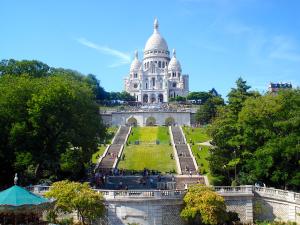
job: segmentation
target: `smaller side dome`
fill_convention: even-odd
[[[170,61],[168,66],[168,70],[171,71],[180,71],[181,73],[181,66],[179,61],[177,60],[176,55],[176,51],[177,50],[173,49],[173,56]]]
[[[138,59],[138,52],[136,49],[135,53],[135,57],[131,64],[130,71],[138,71],[140,68],[142,64],[141,63]]]

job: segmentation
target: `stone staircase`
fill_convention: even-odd
[[[130,127],[121,126],[119,129],[119,130],[115,136],[111,145],[110,145],[105,153],[105,154],[101,159],[97,167],[97,169],[101,170],[102,171],[108,171],[112,169],[113,169],[115,164],[126,141],[130,131]]]
[[[182,174],[186,174],[184,175],[190,174],[190,171],[193,174],[197,174],[197,170],[191,154],[182,132],[180,128],[180,127],[175,126],[177,127],[171,127],[172,134],[175,147],[178,157],[181,170]]]

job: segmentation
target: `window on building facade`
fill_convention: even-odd
[[[176,82],[173,82],[172,87],[175,88],[176,88],[177,84]]]
[[[134,86],[134,88],[137,88],[138,86],[139,85],[135,83]]]
[[[162,64],[162,68],[165,68],[165,62],[163,60]]]
[[[137,73],[134,73],[134,78],[137,78]]]
[[[152,86],[155,87],[155,78],[152,78]]]
[[[174,72],[172,72],[172,77],[176,77],[176,73]]]
[[[158,62],[158,67],[161,68],[161,61]]]
[[[146,89],[148,89],[148,84],[146,82]]]

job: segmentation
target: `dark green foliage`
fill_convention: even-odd
[[[196,121],[201,124],[204,124],[211,123],[213,118],[216,116],[217,112],[217,110],[219,107],[224,105],[224,101],[221,97],[217,96],[213,96],[206,100],[206,102],[202,105],[201,105],[197,111],[196,116]]]
[[[98,113],[98,107],[95,101],[95,94],[92,87],[85,77],[73,71],[60,69],[50,69],[45,64],[35,61],[27,61],[6,63],[8,68],[7,69],[2,61],[1,66],[2,76],[0,76],[0,128],[1,132],[0,141],[0,184],[5,184],[11,181],[12,174],[16,172],[20,173],[21,179],[24,183],[37,182],[41,179],[46,178],[56,179],[57,178],[68,177],[74,179],[79,179],[83,174],[92,154],[96,149],[100,139],[104,137],[106,130],[101,123],[101,119]],[[16,74],[7,74],[16,71]]]
[[[211,135],[217,148],[211,149],[211,153],[209,158],[211,171],[218,184],[225,184],[229,185],[233,182],[235,185],[242,184],[253,184],[256,182],[262,182],[269,186],[277,187],[278,188],[299,190],[300,184],[300,141],[299,137],[300,131],[300,90],[290,90],[282,92],[277,95],[268,95],[260,96],[256,93],[248,91],[249,87],[241,78],[237,82],[237,88],[232,89],[228,96],[228,105],[219,109],[217,118],[214,121],[210,130]],[[235,171],[237,176],[235,181]]]
[[[208,92],[190,92],[187,97],[188,100],[201,100],[201,104],[204,104],[208,99],[212,97],[212,95]]]

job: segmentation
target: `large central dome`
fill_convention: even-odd
[[[144,52],[147,52],[153,50],[159,50],[163,51],[167,53],[168,51],[168,46],[165,40],[160,34],[158,30],[158,23],[157,19],[155,19],[154,24],[154,31],[152,35],[150,37],[146,43],[145,47]]]

